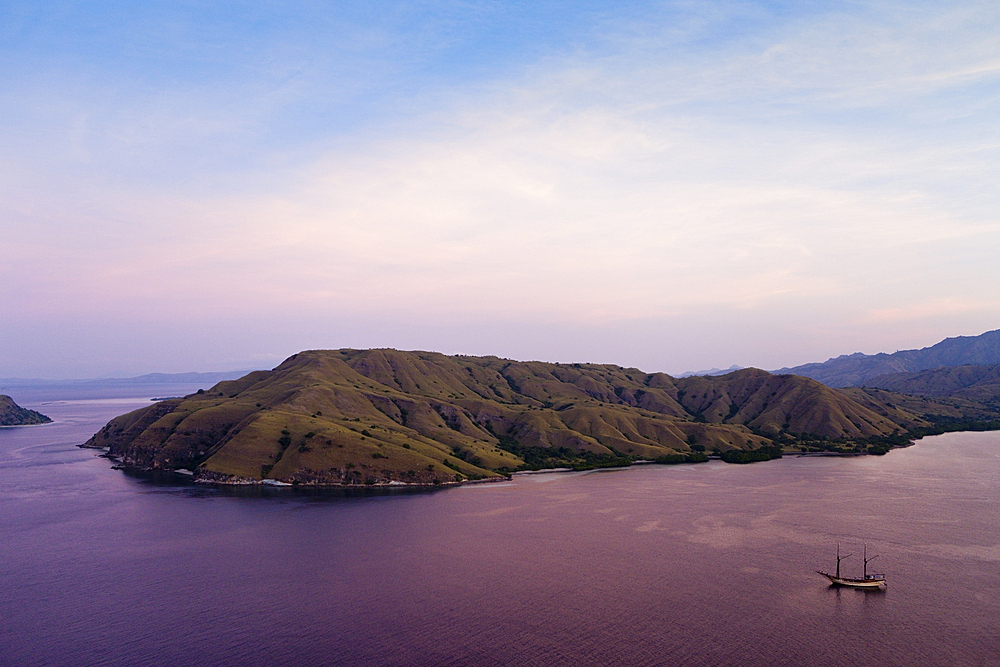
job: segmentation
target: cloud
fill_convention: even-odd
[[[990,300],[977,300],[959,297],[950,297],[919,301],[902,306],[872,310],[863,321],[875,323],[900,323],[935,318],[960,316],[968,313],[985,312],[996,312],[1000,307],[1000,303],[996,299]]]
[[[180,306],[191,320],[274,313],[341,321],[387,314],[411,322],[506,320],[583,327],[638,321],[686,321],[696,331],[754,314],[761,329],[815,319],[796,335],[830,339],[819,331],[835,322],[856,330],[937,315],[942,329],[967,316],[984,320],[1000,312],[988,291],[1000,278],[998,199],[994,184],[1000,141],[992,115],[1000,73],[999,12],[991,6],[863,5],[777,20],[763,11],[719,4],[707,19],[691,15],[676,22],[619,23],[601,43],[553,52],[484,80],[434,80],[410,86],[397,105],[364,106],[359,82],[320,71],[329,53],[300,68],[286,50],[269,71],[217,86],[201,77],[136,93],[101,80],[54,103],[43,84],[21,108],[18,125],[31,131],[6,150],[0,295],[26,316],[161,319]],[[354,102],[318,107],[329,119],[306,118],[305,107],[326,94],[337,95],[340,80]],[[741,360],[706,357],[692,365],[717,367]],[[53,124],[51,134],[30,121],[35,111]],[[102,112],[104,92],[115,102]]]

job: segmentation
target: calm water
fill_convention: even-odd
[[[339,496],[264,492],[247,494],[160,483],[124,475],[92,452],[75,448],[113,416],[148,403],[145,399],[53,400],[37,394],[15,399],[56,419],[55,425],[0,430],[0,665],[259,665],[292,664],[449,665],[1000,665],[1000,434],[949,434],[879,458],[793,458],[747,466],[711,464],[518,477],[514,482],[416,494]],[[890,578],[886,593],[831,589],[812,570],[833,568],[836,541],[858,553],[865,538],[881,556],[874,564]],[[861,569],[858,556],[844,562],[848,573]],[[174,395],[176,387],[147,394]]]

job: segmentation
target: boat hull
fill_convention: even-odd
[[[866,589],[882,587],[886,585],[885,578],[883,577],[860,579],[846,578],[820,571],[816,572],[825,577],[830,581],[832,585]]]

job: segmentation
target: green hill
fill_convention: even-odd
[[[48,423],[52,421],[50,418],[38,412],[20,407],[13,400],[10,396],[4,395],[0,395],[0,426],[32,425],[37,424]]]
[[[676,462],[704,460],[706,452],[755,452],[758,459],[779,453],[775,446],[809,442],[839,442],[860,448],[931,424],[920,417],[934,402],[921,398],[906,411],[869,396],[862,402],[807,378],[747,369],[716,377],[678,378],[611,365],[520,362],[492,357],[446,356],[438,353],[385,350],[302,351],[271,371],[258,371],[181,399],[162,401],[111,421],[84,446],[109,448],[109,454],[126,465],[146,469],[190,469],[200,480],[232,482],[269,480],[306,484],[436,484],[504,476],[513,470],[565,466],[580,468],[627,464],[639,459]]]

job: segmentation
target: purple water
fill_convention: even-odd
[[[243,492],[173,484],[125,475],[79,445],[114,415],[149,403],[146,399],[52,401],[50,396],[13,398],[56,419],[52,425],[0,430],[0,664],[9,665],[337,665],[1000,665],[1000,433],[962,433],[935,437],[879,458],[794,458],[754,465],[639,466],[617,471],[519,476],[511,483],[475,485],[430,493],[381,495],[305,494],[282,489]],[[880,558],[872,563],[889,577],[885,593],[831,589],[813,570],[833,568],[836,542],[858,555],[865,539]],[[847,575],[860,571],[859,555],[843,562]],[[174,395],[176,388],[148,395]]]

